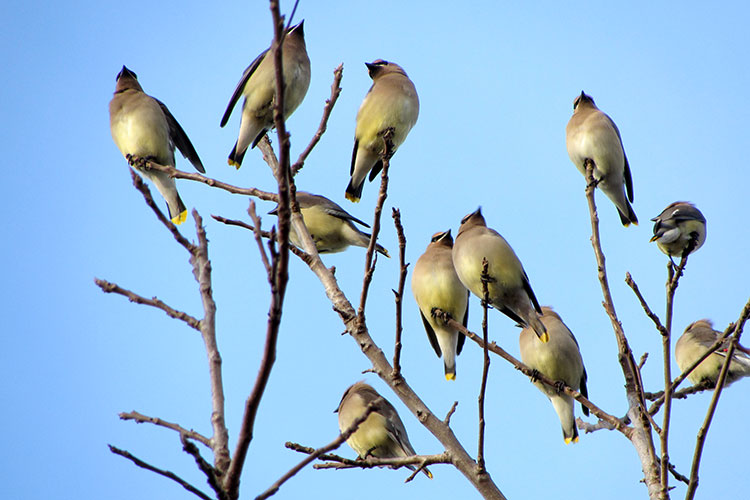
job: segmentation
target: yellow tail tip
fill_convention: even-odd
[[[539,338],[542,343],[546,343],[549,342],[549,335],[546,331],[539,336]]]
[[[456,377],[455,373],[446,373],[445,376],[446,380],[450,381],[456,379]]]
[[[228,159],[228,165],[235,167],[238,171],[239,170],[241,165],[235,161],[231,159]]]
[[[565,444],[567,445],[571,443],[578,443],[579,441],[579,437],[577,436],[573,437],[565,437],[564,440]]]
[[[171,219],[172,223],[176,225],[179,225],[185,222],[187,218],[187,210],[183,210],[180,214],[176,216]]]
[[[360,201],[360,198],[353,195],[347,192],[345,195],[346,199],[352,202],[357,203]]]
[[[428,470],[424,469],[429,479],[433,479],[433,474]]]

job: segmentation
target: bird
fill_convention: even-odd
[[[302,191],[297,191],[296,198],[300,208],[300,212],[319,253],[333,253],[342,252],[351,245],[368,248],[371,235],[361,231],[353,223],[357,223],[368,228],[368,224],[350,214],[337,204],[324,196]],[[289,233],[290,242],[296,246],[302,248],[301,239],[295,229]],[[381,244],[376,244],[376,251],[390,259],[388,251]],[[268,213],[277,216],[278,206]]]
[[[262,52],[245,70],[231,97],[220,123],[221,128],[226,125],[237,102],[241,96],[245,97],[242,109],[239,137],[228,157],[228,164],[239,169],[248,147],[253,148],[274,125],[274,112],[276,88],[275,67],[270,48]],[[282,61],[284,89],[284,105],[283,116],[286,121],[302,102],[307,92],[311,78],[310,61],[307,53],[304,35],[304,21],[287,30],[282,45]]]
[[[175,167],[174,151],[176,146],[199,172],[206,173],[202,163],[193,145],[183,129],[163,102],[146,94],[139,83],[135,73],[123,65],[116,79],[116,88],[112,99],[109,104],[111,134],[117,147],[126,158],[136,157],[162,165]],[[136,163],[135,168],[152,181],[167,202],[169,217],[174,224],[182,224],[186,219],[187,213],[186,207],[179,195],[174,178],[163,172],[141,168]]]
[[[541,343],[528,326],[521,331],[519,340],[521,359],[528,367],[556,381],[561,382],[580,392],[584,397],[588,397],[586,382],[587,376],[577,341],[573,334],[563,322],[560,316],[551,307],[543,306],[541,321],[545,324],[550,342]],[[536,380],[533,384],[549,398],[561,423],[565,443],[578,442],[579,437],[575,422],[574,399],[557,388],[548,386]],[[583,415],[589,415],[589,409],[582,405]]]
[[[631,173],[618,128],[609,116],[598,109],[591,97],[583,92],[574,100],[573,108],[574,112],[566,127],[566,144],[568,153],[571,160],[582,174],[586,175],[586,160],[592,161],[594,168],[593,174],[598,186],[617,208],[622,224],[626,227],[632,223],[637,225],[638,220],[631,204],[633,200],[633,186]]]
[[[346,199],[357,203],[361,198],[364,181],[369,171],[369,180],[372,181],[382,169],[382,156],[384,152],[383,136],[386,130],[392,129],[393,153],[402,144],[417,120],[419,112],[419,99],[414,85],[400,65],[380,59],[370,63],[365,63],[373,83],[360,106],[356,120],[355,137],[351,163],[350,181],[346,189]]]
[[[364,382],[360,381],[347,388],[337,408],[339,427],[342,433],[351,427],[357,419],[364,415],[369,405],[372,404],[374,409],[346,441],[357,454],[360,459],[365,459],[371,456],[377,458],[395,458],[413,456],[417,455],[410,442],[404,426],[395,408],[372,387]],[[430,479],[434,476],[425,466],[422,470]],[[415,470],[414,465],[406,465],[411,470]]]
[[[675,256],[680,258],[697,250],[704,244],[706,237],[706,220],[702,213],[692,203],[681,201],[670,204],[660,215],[651,219],[654,223],[653,236],[650,241],[656,242],[659,249],[671,259]]]
[[[721,332],[714,330],[712,322],[707,319],[702,319],[689,325],[675,344],[675,356],[678,366],[683,373],[715,343],[721,335]],[[731,339],[727,338],[720,347],[699,364],[687,377],[695,385],[705,382],[715,385],[718,380],[719,374],[725,361]],[[743,377],[750,376],[750,350],[737,344],[731,360],[725,382],[726,387]]]
[[[515,321],[521,326],[531,326],[542,342],[547,342],[548,338],[545,327],[539,317],[542,311],[520,261],[506,240],[496,231],[487,227],[480,208],[463,218],[453,246],[452,259],[457,275],[464,286],[480,299],[484,297],[482,279],[483,259],[487,259],[490,280],[487,286],[489,295],[489,304]]]
[[[429,340],[438,357],[443,357],[445,378],[453,381],[456,377],[456,356],[461,353],[466,337],[431,314],[434,308],[438,308],[448,313],[452,318],[466,326],[468,319],[468,291],[459,279],[453,264],[452,255],[453,240],[450,230],[434,234],[424,253],[418,259],[413,269],[411,287],[415,299]]]

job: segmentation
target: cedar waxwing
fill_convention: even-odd
[[[585,175],[585,160],[591,160],[594,164],[593,175],[600,189],[616,205],[622,224],[626,227],[632,223],[637,225],[638,220],[629,202],[633,202],[633,189],[631,173],[618,128],[609,116],[599,110],[595,104],[593,99],[582,91],[573,104],[574,112],[566,127],[566,144],[569,157],[581,173]],[[627,199],[625,194],[627,188]]]
[[[694,239],[693,247],[689,253],[696,251],[704,244],[706,236],[706,220],[702,213],[692,204],[688,202],[673,202],[661,214],[651,220],[655,222],[653,230],[654,235],[650,241],[656,241],[658,248],[672,259],[673,255],[680,258]]]
[[[394,152],[404,141],[409,132],[416,122],[419,114],[419,99],[414,85],[400,65],[379,59],[371,63],[365,63],[373,83],[359,109],[356,120],[355,139],[350,170],[351,180],[346,189],[346,198],[357,203],[361,197],[364,181],[369,171],[369,181],[374,179],[382,169],[382,157],[384,146],[382,135],[388,128],[393,128],[392,140]]]
[[[587,376],[577,342],[573,334],[563,322],[559,315],[548,306],[542,308],[543,314],[541,320],[546,326],[550,342],[542,343],[528,326],[523,329],[519,337],[520,353],[523,363],[553,380],[563,382],[575,390],[579,390],[583,396],[588,397],[586,384]],[[575,422],[574,399],[553,387],[548,386],[538,381],[534,381],[534,385],[542,391],[550,400],[561,422],[565,444],[579,441],[578,433]],[[589,414],[588,408],[582,405],[584,416]]]
[[[713,325],[710,320],[704,319],[695,322],[688,326],[683,334],[678,340],[675,346],[675,356],[677,363],[682,373],[688,368],[711,347],[722,333],[713,329]],[[719,374],[726,358],[726,354],[731,341],[728,337],[721,346],[698,365],[687,377],[694,385],[707,381],[715,385],[718,380]],[[725,383],[726,387],[742,377],[750,376],[750,350],[737,344],[730,364]]]
[[[323,196],[297,190],[296,198],[300,208],[300,212],[319,253],[335,253],[343,251],[351,245],[368,248],[371,235],[361,231],[353,224],[355,222],[369,228],[368,224],[354,217],[333,201]],[[296,246],[302,248],[301,240],[294,229],[290,233],[290,242]],[[380,245],[376,244],[376,251],[387,257],[390,257],[388,251]],[[277,215],[278,206],[268,214]]]
[[[265,49],[245,70],[229,102],[220,124],[221,128],[225,126],[240,96],[245,96],[238,139],[228,158],[228,163],[239,169],[249,145],[253,149],[266,133],[274,127],[274,99],[276,87],[274,62],[269,49]],[[310,64],[304,38],[303,21],[288,30],[282,44],[282,62],[284,86],[284,119],[288,119],[305,98],[310,82]]]
[[[204,168],[198,155],[186,134],[164,103],[144,93],[135,73],[124,66],[117,76],[115,93],[109,105],[111,134],[118,148],[125,157],[129,155],[146,159],[162,165],[175,167],[174,151],[176,146],[200,173],[205,173]],[[186,220],[187,210],[177,191],[174,178],[160,171],[137,169],[152,181],[167,202],[169,215],[173,223],[180,224]]]
[[[373,388],[369,385],[361,381],[349,387],[345,392],[337,409],[340,432],[344,432],[351,427],[356,419],[363,416],[369,404],[374,402],[374,409],[367,418],[347,440],[347,444],[358,454],[359,458],[364,459],[370,456],[377,458],[392,458],[407,457],[416,455],[407,435],[406,430],[395,408]],[[431,479],[431,473],[426,467],[421,470]],[[411,470],[415,470],[414,465],[406,465]]]
[[[465,287],[478,297],[483,300],[483,287],[481,279],[484,257],[488,262],[488,273],[491,280],[488,284],[489,300],[491,305],[515,321],[521,326],[531,326],[542,341],[547,342],[548,338],[544,324],[540,320],[541,309],[520,261],[506,240],[499,233],[487,227],[480,208],[463,218],[452,251],[452,258],[458,277]]]
[[[432,316],[432,309],[438,308],[450,314],[452,318],[466,326],[468,318],[468,291],[460,281],[453,266],[452,255],[453,241],[450,230],[433,235],[429,244],[414,266],[411,283],[412,292],[418,305],[423,323],[429,340],[438,357],[443,356],[444,362],[445,376],[447,380],[454,380],[456,376],[455,358],[462,350],[466,336],[444,324],[442,320]]]

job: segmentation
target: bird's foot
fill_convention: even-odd
[[[538,381],[539,373],[540,372],[536,369],[532,369],[530,377],[530,380],[532,383]]]

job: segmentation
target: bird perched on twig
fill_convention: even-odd
[[[707,351],[720,337],[721,332],[714,330],[712,322],[706,319],[702,319],[689,325],[675,345],[675,357],[679,368],[683,372],[691,366],[699,358],[704,355]],[[717,383],[720,371],[725,361],[731,339],[727,338],[720,347],[699,364],[687,377],[694,384],[699,384],[705,381],[714,385]],[[742,378],[750,375],[750,350],[737,344],[730,363],[725,383],[726,386]]]
[[[704,244],[706,237],[706,220],[702,213],[692,203],[679,201],[671,204],[659,215],[650,220],[655,221],[651,242],[656,241],[658,248],[671,259],[675,256],[679,258],[696,251]]]
[[[419,99],[414,85],[401,66],[394,63],[379,59],[371,63],[365,63],[373,83],[359,109],[356,120],[355,138],[350,171],[351,179],[346,189],[346,199],[357,203],[361,198],[364,181],[369,171],[369,180],[372,181],[382,169],[382,156],[384,152],[383,134],[389,129],[393,130],[393,153],[402,144],[417,120],[419,112]]]
[[[221,128],[225,126],[240,96],[246,97],[243,105],[239,136],[228,158],[228,163],[239,169],[248,147],[253,148],[274,125],[274,113],[276,89],[275,66],[271,51],[267,49],[259,55],[255,59],[245,70],[231,97],[220,124]],[[310,63],[306,49],[303,21],[287,30],[282,45],[282,68],[284,87],[284,107],[283,114],[285,121],[294,112],[304,99],[309,86],[311,74]]]
[[[583,396],[588,397],[586,382],[587,376],[577,341],[572,333],[563,322],[560,316],[548,306],[542,308],[543,314],[541,318],[549,336],[549,342],[542,343],[528,326],[520,332],[519,342],[521,358],[524,364],[553,380],[563,382],[575,390],[579,390]],[[574,399],[558,389],[535,380],[533,384],[549,398],[561,423],[565,443],[578,442],[579,436],[575,422]],[[588,408],[582,405],[584,416],[589,414]]]
[[[633,186],[630,168],[623,146],[619,130],[610,117],[598,109],[593,99],[582,91],[573,104],[574,112],[566,127],[566,145],[570,159],[581,173],[586,177],[586,161],[592,161],[594,169],[593,175],[598,186],[616,206],[623,225],[637,224],[638,220],[630,204],[633,200]]]
[[[450,230],[434,234],[424,253],[417,260],[412,273],[411,286],[429,340],[438,357],[443,356],[445,376],[447,380],[454,380],[456,376],[456,356],[461,353],[465,340],[464,335],[446,325],[443,320],[433,316],[433,310],[437,308],[448,313],[452,318],[466,326],[468,318],[468,291],[459,278],[454,267],[452,257],[453,239]]]
[[[407,457],[416,455],[407,435],[406,430],[395,408],[373,388],[369,385],[360,381],[349,387],[345,392],[337,409],[339,426],[342,433],[351,427],[357,419],[364,415],[369,404],[373,404],[374,410],[346,441],[362,460],[370,456],[378,458],[390,458]],[[422,470],[429,478],[433,478],[431,473],[425,466]],[[415,470],[414,465],[406,465],[411,470]]]
[[[369,225],[353,216],[337,204],[326,197],[297,190],[296,197],[300,208],[300,212],[319,253],[335,253],[343,251],[351,245],[368,248],[371,235],[361,231],[353,224],[356,223],[369,228]],[[293,227],[289,237],[291,243],[302,249],[301,239]],[[388,251],[378,243],[375,250],[386,257],[390,257]],[[277,215],[278,206],[268,214]]]
[[[196,151],[185,132],[164,103],[146,94],[139,83],[135,73],[123,66],[116,79],[116,90],[109,105],[111,134],[115,143],[123,155],[127,158],[135,157],[154,162],[161,165],[175,167],[174,151],[176,146],[199,172],[204,174],[205,170]],[[138,164],[134,164],[137,170],[151,180],[167,202],[169,216],[173,223],[180,224],[186,220],[187,210],[177,191],[174,178],[163,172],[141,168]]]
[[[488,286],[489,304],[515,321],[521,326],[531,326],[543,343],[548,340],[545,327],[539,317],[542,311],[532,289],[527,275],[520,261],[506,240],[496,231],[487,227],[480,207],[474,212],[463,217],[452,251],[452,258],[457,275],[466,288],[482,300],[484,295],[482,281],[483,259],[487,259],[489,279]]]

